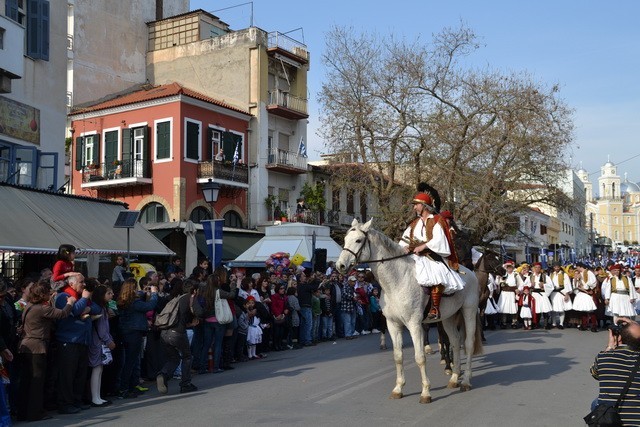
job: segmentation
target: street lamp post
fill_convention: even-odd
[[[217,200],[219,195],[220,187],[220,183],[214,182],[209,177],[208,182],[202,184],[201,188],[203,196],[205,200],[211,207],[213,215],[214,220],[216,215],[213,205]]]

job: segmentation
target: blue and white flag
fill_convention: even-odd
[[[208,249],[210,261],[211,260],[214,269],[220,265],[222,260],[223,242],[223,229],[224,219],[218,219],[214,220],[205,220],[201,221],[205,235],[205,239]]]
[[[304,142],[304,138],[302,136],[300,140],[298,154],[304,157],[307,157],[307,150],[306,146]]]
[[[233,158],[233,164],[235,165],[238,163],[239,159],[239,152],[240,142],[238,139],[238,141],[236,144],[236,145]]]

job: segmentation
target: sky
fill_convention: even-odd
[[[309,101],[308,153],[310,160],[318,159],[323,152],[323,141],[317,134],[319,115],[318,95],[325,77],[325,69],[321,59],[325,46],[325,35],[334,26],[351,27],[355,30],[406,38],[410,41],[419,38],[427,42],[444,27],[457,27],[462,23],[474,30],[483,46],[470,59],[475,66],[487,66],[505,72],[526,72],[545,85],[559,84],[561,90],[559,95],[574,111],[574,142],[569,161],[576,169],[581,166],[589,172],[592,182],[596,182],[601,166],[609,159],[618,166],[618,174],[634,182],[640,181],[640,27],[640,1],[630,0],[604,2],[591,0],[447,0],[396,1],[358,0],[254,0],[253,5],[253,24],[266,31],[290,32],[291,37],[306,44],[311,55],[310,71],[308,75]],[[250,26],[251,6],[245,5],[226,10],[219,9],[239,5],[244,1],[217,1],[191,0],[191,9],[199,8],[214,13],[236,30]]]

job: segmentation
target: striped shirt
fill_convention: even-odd
[[[600,352],[591,368],[591,373],[594,378],[599,381],[600,390],[598,399],[602,404],[603,402],[614,404],[620,395],[636,362],[640,356],[640,352],[624,347],[619,347],[618,349],[611,351]],[[624,399],[620,404],[619,411],[624,426],[640,426],[640,369],[636,374]]]

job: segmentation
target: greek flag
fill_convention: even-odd
[[[201,221],[205,235],[205,239],[208,249],[208,255],[214,267],[214,269],[220,265],[222,260],[223,232],[224,219],[218,219],[216,220],[207,220]]]
[[[233,164],[235,165],[238,163],[239,159],[239,150],[240,142],[238,139],[238,141],[236,144],[236,145],[233,158]]]
[[[306,146],[304,142],[304,138],[302,137],[301,137],[299,145],[299,149],[298,151],[299,155],[304,156],[302,157],[307,157],[307,151]]]

